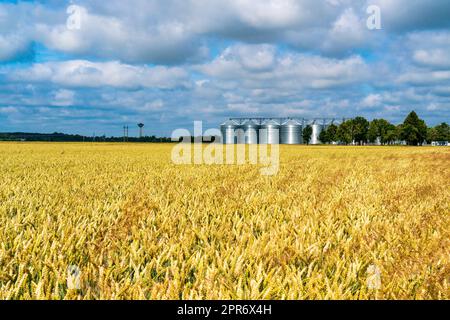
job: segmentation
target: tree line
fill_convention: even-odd
[[[58,142],[124,142],[124,137],[91,136],[87,136],[61,133],[56,132],[48,134],[36,133],[28,133],[17,132],[13,133],[0,133],[0,141],[29,141]],[[146,136],[141,138],[133,137],[127,137],[126,140],[128,142],[141,142],[162,143],[166,143],[171,142],[171,138],[163,137],[150,136]]]
[[[370,122],[363,117],[358,117],[345,121],[339,125],[331,124],[324,130],[320,134],[319,139],[321,143],[328,144],[332,143],[349,144],[353,143],[361,145],[369,143],[378,143],[384,145],[395,144],[403,140],[408,145],[421,145],[426,142],[430,143],[433,141],[450,141],[450,126],[445,122],[435,127],[427,127],[425,121],[419,118],[416,112],[412,111],[405,119],[403,123],[399,125],[395,125],[384,119],[375,119]],[[312,134],[312,127],[308,126],[303,129],[303,139],[308,145],[311,140]]]

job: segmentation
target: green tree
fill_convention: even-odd
[[[319,140],[323,143],[328,143],[335,142],[338,140],[337,135],[337,131],[338,127],[334,124],[330,124],[326,129],[321,132],[319,136]]]
[[[399,140],[399,133],[400,131],[398,127],[392,124],[388,124],[390,125],[387,128],[386,133],[382,141],[383,141],[384,144],[388,143],[391,144]]]
[[[434,141],[450,141],[450,126],[446,123],[441,123],[441,124],[433,128],[428,128],[427,133],[427,142],[430,143]]]
[[[330,142],[328,134],[328,130],[326,129],[324,130],[322,130],[319,135],[319,139],[321,143],[326,144]]]
[[[351,143],[354,139],[354,129],[353,120],[347,120],[340,124],[340,125],[337,130],[337,136],[338,140],[346,144],[347,144]]]
[[[418,117],[418,116],[413,110],[405,119],[404,123],[400,126],[400,139],[405,141],[409,145],[413,145],[415,146],[421,144],[426,140],[427,136],[427,127],[424,121]]]
[[[312,131],[313,131],[311,126],[309,125],[304,128],[302,133],[303,139],[304,142],[309,145],[309,144],[311,140],[312,135]]]
[[[338,127],[334,124],[332,124],[326,129],[329,142],[334,142],[338,141],[337,134]]]
[[[440,141],[437,139],[438,135],[436,128],[429,127],[431,128],[427,128],[427,139],[426,139],[428,143],[430,143],[434,141]]]
[[[436,140],[434,141],[450,141],[450,126],[446,123],[441,123],[441,124],[437,126],[434,128],[436,132]]]
[[[387,120],[383,119],[373,119],[375,120],[371,121],[369,127],[367,137],[369,142],[373,143],[379,138],[381,143],[384,144],[395,141],[397,139],[391,140],[393,137],[393,133],[395,133],[395,126],[389,123]],[[394,131],[390,133],[388,138],[388,132],[393,130]]]
[[[359,144],[363,144],[363,143],[367,142],[367,137],[369,126],[369,122],[363,117],[357,117],[352,120],[353,130],[353,137],[355,141]]]

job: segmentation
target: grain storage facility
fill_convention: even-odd
[[[272,119],[268,120],[266,120],[262,122],[260,129],[259,137],[260,139],[259,143],[262,144],[279,144],[280,142],[280,122]]]
[[[318,118],[310,120],[295,118],[231,118],[220,126],[224,144],[285,144],[294,145],[304,143],[303,138],[303,130],[308,124],[312,129],[312,133],[310,143],[314,145],[321,143],[319,137],[321,132],[326,129],[333,123],[339,123],[341,120],[322,118]]]
[[[302,133],[303,127],[302,122],[292,119],[290,119],[282,123],[281,130],[281,134],[280,143],[283,144],[300,144],[303,142]]]
[[[221,125],[222,140],[224,144],[236,144],[237,142],[237,138],[235,134],[237,129],[239,128],[239,123],[233,120],[228,120]]]
[[[244,135],[243,141],[240,135],[238,135],[238,141],[242,141],[239,143],[252,144],[258,144],[258,135],[260,127],[260,125],[257,121],[250,119],[243,121],[240,127],[243,131]]]
[[[318,120],[314,120],[310,125],[312,128],[312,134],[310,144],[314,145],[319,144],[320,144],[320,140],[319,137],[324,127],[322,124],[320,124]]]

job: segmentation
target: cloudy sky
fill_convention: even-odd
[[[229,116],[349,117],[361,115],[371,119],[380,116],[398,124],[414,108],[431,126],[450,119],[450,0],[155,0],[85,0],[63,1],[0,1],[0,131],[58,132],[120,136],[122,125],[129,124],[131,135],[137,135],[136,122],[146,123],[146,134],[169,136],[175,128],[192,128],[193,120],[203,120],[205,127],[216,127]],[[367,28],[367,7],[377,5],[381,11],[381,30]]]

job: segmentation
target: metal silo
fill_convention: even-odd
[[[235,121],[231,120],[228,120],[221,125],[222,140],[224,144],[233,144],[237,143],[237,129],[239,128],[239,124]]]
[[[301,144],[303,139],[302,138],[302,123],[296,120],[291,119],[285,122],[281,125],[280,142],[282,144]]]
[[[262,123],[260,130],[259,139],[259,143],[262,144],[279,144],[280,142],[280,123],[274,120],[267,120]]]
[[[253,144],[258,144],[258,134],[260,126],[256,121],[252,120],[245,120],[241,125],[242,130],[243,128],[244,134],[244,140],[242,143],[242,139],[238,138],[238,143]]]
[[[312,145],[316,145],[321,143],[320,142],[319,136],[323,129],[323,125],[319,123],[317,122],[319,121],[314,121],[311,125],[312,129],[311,142]]]
[[[245,132],[243,127],[240,123],[236,128],[236,143],[239,144],[245,144]]]

